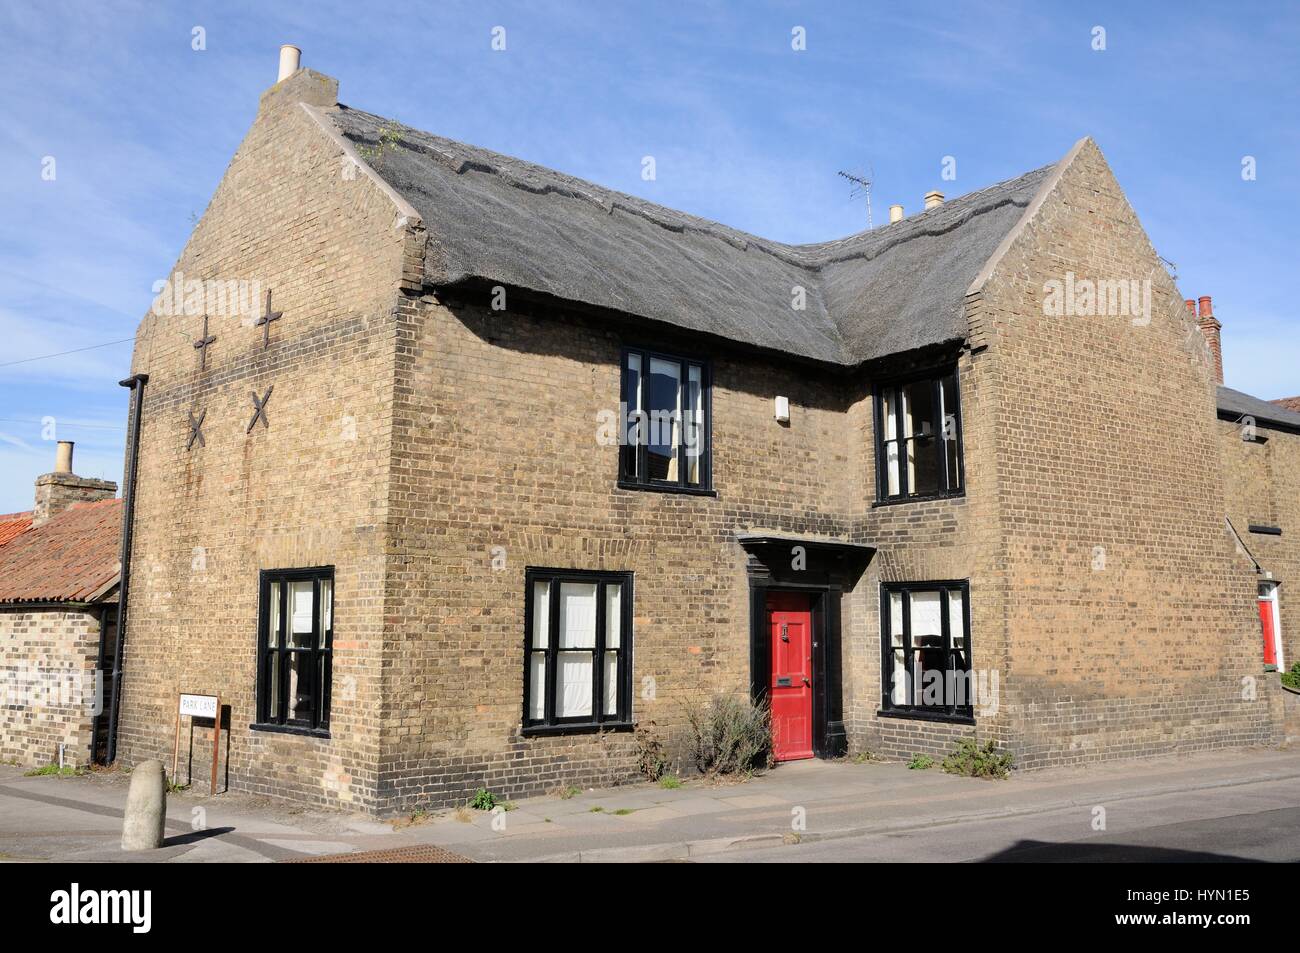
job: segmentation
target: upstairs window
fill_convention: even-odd
[[[878,500],[886,501],[959,494],[963,487],[963,470],[960,409],[956,371],[945,374],[921,377],[879,385],[876,390],[876,408]]]
[[[523,726],[525,733],[618,727],[631,724],[631,573],[529,569],[526,578],[524,715]]]
[[[621,438],[619,483],[626,486],[705,491],[711,486],[709,425],[710,383],[707,363],[641,350],[627,350],[623,356],[622,377],[623,432]]]
[[[261,577],[257,703],[257,726],[302,732],[325,732],[328,728],[332,666],[332,608],[333,568],[263,571]]]

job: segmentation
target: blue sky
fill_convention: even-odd
[[[1300,320],[1292,289],[1300,236],[1300,11],[1289,4],[691,2],[254,3],[61,2],[7,3],[0,13],[0,349],[0,513],[30,508],[33,477],[52,468],[53,446],[40,421],[55,419],[55,438],[77,441],[76,470],[83,475],[120,479],[130,344],[117,344],[44,360],[10,362],[130,338],[254,116],[259,93],[274,82],[279,43],[302,46],[305,65],[339,78],[341,101],[435,132],[517,156],[771,238],[798,243],[838,237],[864,228],[866,209],[835,171],[872,167],[876,222],[895,201],[915,212],[929,188],[959,195],[1056,160],[1083,134],[1097,139],[1161,255],[1175,264],[1185,296],[1213,295],[1223,329],[1227,383],[1268,399],[1300,393]],[[956,181],[939,178],[944,156],[956,158]],[[644,155],[656,158],[656,181],[640,178]],[[495,26],[506,27],[506,51],[490,49]],[[1255,157],[1257,178],[1242,180],[1242,157]],[[806,51],[791,50],[791,30],[806,30]],[[1105,27],[1106,50],[1092,49],[1095,26]],[[56,160],[53,182],[41,177],[46,156]],[[192,50],[194,27],[203,27],[205,50]]]

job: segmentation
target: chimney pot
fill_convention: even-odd
[[[1196,303],[1194,299],[1188,298],[1190,299],[1185,299],[1185,306],[1187,311],[1195,316],[1196,312]]]
[[[924,195],[924,209],[929,210],[943,204],[945,197],[943,193],[937,190],[932,190]]]
[[[895,204],[890,206],[889,213],[889,221],[891,224],[901,221],[904,217],[904,207],[900,204]]]
[[[1199,299],[1199,313],[1201,317],[1212,317],[1213,315],[1211,296],[1201,296]]]
[[[57,445],[55,466],[53,472],[69,474],[73,472],[72,468],[74,441],[58,441]]]
[[[301,58],[301,49],[294,45],[284,44],[280,49],[278,82],[285,80],[299,70]]]

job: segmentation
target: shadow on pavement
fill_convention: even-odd
[[[1030,840],[1022,840],[1008,848],[981,859],[980,863],[1243,863],[1265,863],[1261,861],[1204,851],[1195,851],[1139,845],[1086,843],[1055,843]]]
[[[166,837],[163,844],[164,848],[195,843],[207,839],[235,832],[235,828],[231,826],[220,827],[193,831],[182,834]]]

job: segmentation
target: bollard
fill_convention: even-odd
[[[164,769],[161,761],[151,760],[137,765],[133,771],[130,781],[124,818],[121,846],[123,850],[134,851],[155,849],[162,846],[164,835],[166,796]]]

